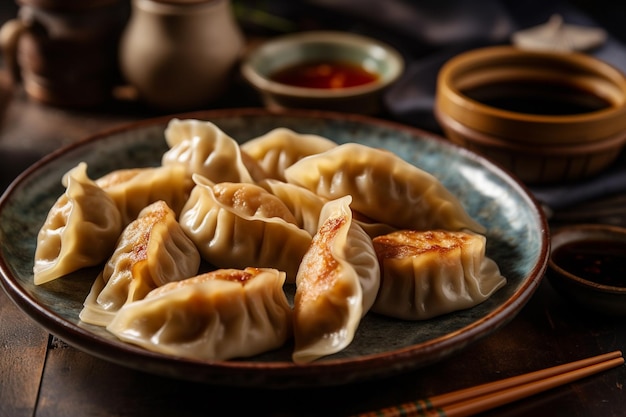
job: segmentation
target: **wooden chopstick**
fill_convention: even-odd
[[[585,359],[485,384],[395,406],[376,411],[359,414],[358,417],[395,417],[426,416],[449,417],[467,417],[547,390],[568,383],[623,364],[624,359],[620,350]]]

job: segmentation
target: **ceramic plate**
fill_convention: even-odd
[[[514,317],[529,299],[542,279],[547,263],[548,245],[546,220],[535,201],[517,180],[484,159],[431,134],[405,126],[367,117],[305,111],[274,114],[257,109],[238,109],[187,113],[175,117],[210,120],[241,143],[278,127],[288,127],[300,133],[316,133],[341,143],[354,142],[391,150],[413,164],[435,175],[464,205],[468,212],[488,229],[487,255],[495,259],[508,283],[489,299],[476,307],[421,322],[400,321],[369,313],[363,319],[352,343],[343,351],[306,365],[295,365],[290,361],[291,346],[243,360],[201,362],[158,354],[121,342],[101,328],[81,323],[78,315],[98,268],[86,269],[40,286],[34,286],[32,271],[37,234],[51,206],[64,190],[61,184],[61,176],[82,161],[87,162],[90,177],[95,178],[115,169],[158,165],[167,148],[164,138],[164,130],[171,117],[156,118],[128,125],[91,137],[48,156],[27,170],[11,184],[0,200],[0,265],[3,286],[10,298],[28,315],[53,334],[77,348],[104,359],[136,369],[183,379],[236,386],[289,387],[341,384],[399,373],[441,360],[504,325]]]

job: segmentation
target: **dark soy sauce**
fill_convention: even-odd
[[[598,240],[585,240],[583,241],[576,241],[565,244],[555,249],[552,255],[553,262],[570,273],[586,280],[600,284],[621,287],[626,287],[626,242]]]
[[[500,83],[492,83],[471,88],[464,90],[463,93],[472,99],[492,107],[520,113],[543,115],[572,115],[593,112],[608,108],[612,105],[609,101],[591,92],[563,83],[528,81],[508,81]]]

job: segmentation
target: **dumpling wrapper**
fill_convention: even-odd
[[[319,218],[322,209],[327,200],[322,198],[306,188],[274,179],[266,179],[257,184],[262,187],[280,199],[294,216],[297,225],[308,232],[312,235],[317,234]]]
[[[352,212],[350,208],[351,197],[347,196],[326,203],[320,216],[318,233],[314,236],[310,248],[304,256],[296,277],[296,289],[294,299],[294,335],[295,345],[292,358],[295,363],[307,363],[342,350],[351,343],[362,318],[374,303],[380,284],[380,269],[371,239],[359,225],[352,221]]]
[[[200,360],[223,360],[252,356],[281,347],[292,335],[292,310],[283,290],[286,273],[273,269],[244,268],[244,270],[224,269],[213,271],[175,283],[167,284],[151,292],[142,300],[125,304],[106,329],[122,340],[159,353]]]
[[[241,145],[241,150],[255,160],[265,172],[269,178],[285,181],[284,173],[285,169],[304,157],[320,153],[333,148],[338,144],[328,139],[319,135],[309,134],[301,134],[287,128],[280,127],[274,129],[259,137],[251,139]]]
[[[83,322],[105,327],[124,304],[144,298],[148,292],[171,281],[178,281],[194,276],[198,273],[201,259],[198,251],[193,243],[185,234],[176,219],[175,214],[164,201],[157,201],[144,208],[136,219],[125,228],[120,237],[115,250],[94,282],[79,316]]]
[[[214,184],[199,175],[193,175],[197,184],[180,216],[181,227],[197,246],[203,258],[208,262],[218,268],[236,268],[255,267],[274,268],[287,272],[287,282],[293,283],[302,257],[308,248],[312,238],[311,234],[297,225],[294,216],[280,199],[261,187],[254,184],[240,183],[222,183]]]
[[[506,284],[506,279],[501,275],[498,265],[485,255],[486,237],[478,234],[460,231],[414,231],[402,230],[374,238],[373,242],[379,261],[382,273],[380,290],[371,311],[391,317],[408,320],[425,320],[444,314],[473,307],[484,301]]]
[[[376,223],[386,224],[399,229],[428,230],[435,229],[458,230],[467,229],[480,233],[484,232],[485,228],[469,216],[460,202],[436,177],[407,162],[391,152],[356,143],[346,143],[322,153],[303,158],[285,170],[285,175],[287,182],[302,186],[329,200],[349,195],[353,198],[351,207]]]
[[[108,194],[87,176],[87,164],[82,162],[63,176],[62,182],[66,189],[51,208],[44,223],[38,233],[33,269],[35,285],[40,285],[85,267],[94,266],[106,260],[113,251],[117,240],[123,229],[122,217],[115,203]]]
[[[157,201],[163,201],[178,215],[186,201],[194,184],[188,172],[181,166],[162,166],[158,167],[152,167],[121,169],[113,171],[95,180],[95,182],[107,192],[115,202],[121,214],[124,226],[135,220],[140,212],[147,206]]]
[[[165,166],[177,165],[185,167],[190,175],[199,174],[213,182],[240,182],[251,183],[265,177],[265,173],[255,160],[243,154],[237,141],[228,135],[212,122],[193,119],[182,119],[173,118],[165,129],[165,138],[170,149],[163,154],[161,164]]]

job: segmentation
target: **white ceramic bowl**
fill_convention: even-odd
[[[352,33],[336,31],[307,31],[282,36],[269,40],[254,48],[245,56],[242,65],[242,75],[261,95],[266,106],[271,109],[301,108],[331,110],[365,114],[374,114],[380,111],[382,92],[400,76],[404,69],[404,61],[400,53],[390,46],[377,40]],[[359,66],[377,75],[377,79],[368,83],[351,87],[333,88],[316,88],[295,86],[274,81],[270,78],[278,71],[302,63],[326,60],[348,62]]]

